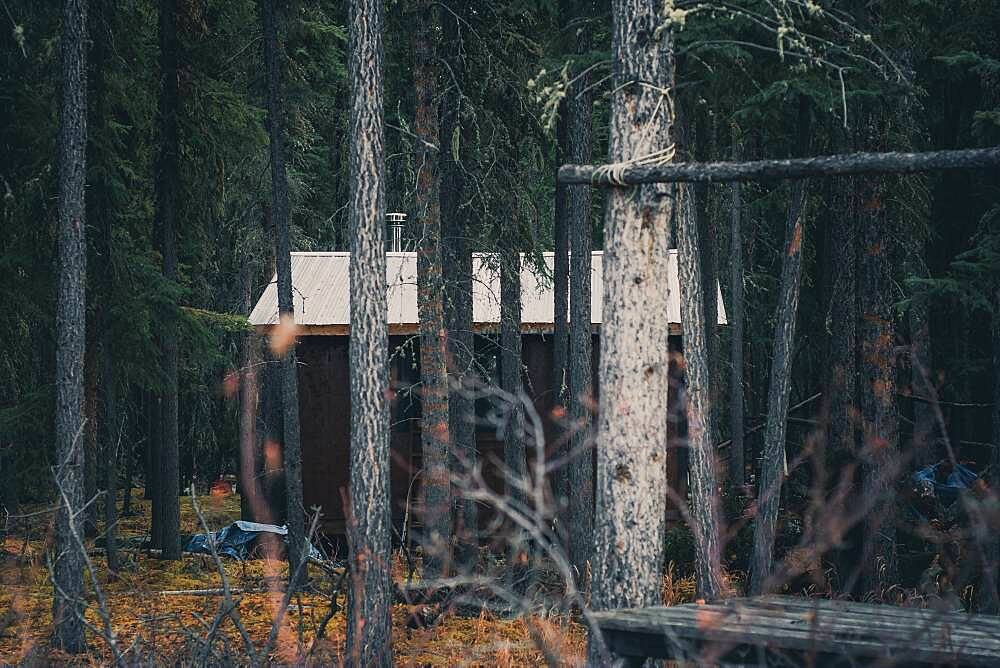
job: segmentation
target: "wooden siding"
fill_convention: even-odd
[[[323,515],[322,525],[326,534],[343,534],[346,520],[343,500],[349,492],[350,404],[348,356],[348,336],[326,335],[301,337],[298,344],[300,424],[302,445],[304,503],[306,508],[321,507]],[[418,497],[418,480],[413,482],[413,474],[421,468],[419,398],[409,392],[409,386],[419,381],[418,341],[411,336],[391,335],[390,340],[392,397],[391,462],[393,522],[398,531],[402,529],[408,501],[412,504]],[[555,391],[552,375],[552,338],[543,334],[524,334],[522,363],[525,370],[525,391],[531,398],[545,428],[547,452],[550,456],[555,445],[552,414]],[[671,391],[664,424],[671,444],[666,457],[668,480],[683,498],[686,491],[683,450],[675,446],[677,433],[683,434],[682,413],[679,409],[679,391]],[[489,461],[503,461],[503,444],[494,428],[484,422],[477,427],[477,442],[487,481],[498,490],[501,485],[496,469]],[[482,359],[495,352],[496,346],[488,336],[477,336],[477,353]],[[682,371],[671,355],[672,388],[680,388]],[[594,335],[594,387],[600,389],[596,383],[599,355],[599,336]],[[670,337],[671,351],[679,352],[680,338]],[[481,513],[481,524],[484,529],[490,520],[488,513]],[[668,520],[676,520],[679,514],[672,507],[668,512]],[[412,506],[408,517],[413,521]]]

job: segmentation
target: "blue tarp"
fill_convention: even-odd
[[[288,527],[243,521],[237,521],[213,534],[216,550],[219,554],[231,557],[238,560],[243,560],[248,557],[254,541],[260,533],[271,533],[279,535],[287,542]],[[192,553],[211,554],[211,548],[209,544],[209,534],[193,535],[184,547],[184,551]],[[315,546],[310,545],[309,556],[315,558],[322,559],[322,555]]]
[[[969,488],[978,477],[973,471],[960,464],[955,465],[943,483],[937,479],[937,471],[941,464],[934,464],[926,467],[913,474],[913,480],[923,489],[934,494],[946,503],[952,502],[957,498],[960,491]]]

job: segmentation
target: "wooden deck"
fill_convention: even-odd
[[[641,665],[642,658],[666,658],[704,663],[729,662],[745,665],[928,665],[1000,666],[1000,618],[960,613],[785,596],[733,599],[719,604],[627,609],[594,613],[610,652],[627,664]]]

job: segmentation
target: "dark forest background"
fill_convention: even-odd
[[[166,387],[156,339],[166,317],[180,324],[178,391],[181,487],[238,471],[239,405],[227,396],[225,378],[240,366],[249,310],[275,271],[260,17],[256,0],[179,0],[177,16],[179,167],[176,279],[164,276],[154,215],[159,89],[158,6],[153,0],[90,1],[87,188],[87,487],[100,487],[100,359],[112,355],[124,444],[119,468],[140,484],[147,475],[149,441],[158,437],[153,398]],[[900,0],[880,3],[846,2],[825,14],[796,11],[792,28],[770,19],[767,2],[676,4],[677,106],[683,130],[679,153],[700,160],[780,157],[871,149],[916,151],[993,146],[1000,140],[1000,6],[990,0]],[[852,257],[866,249],[853,220],[874,206],[884,215],[888,282],[878,289],[891,306],[900,444],[922,443],[910,470],[945,458],[946,443],[977,473],[986,474],[994,436],[996,353],[991,335],[1000,316],[1000,210],[996,172],[962,172],[887,178],[878,193],[865,192],[850,178],[811,181],[806,189],[802,285],[790,397],[788,436],[789,460],[799,453],[844,397],[830,362],[858,312],[861,288]],[[552,249],[559,100],[571,75],[590,68],[595,163],[607,154],[610,18],[603,3],[588,4],[567,24],[562,2],[448,2],[440,13],[448,52],[464,64],[460,82],[441,74],[440,90],[458,86],[462,96],[461,127],[440,142],[461,163],[466,185],[460,207],[474,250],[492,250],[512,228],[528,255]],[[56,217],[60,10],[58,3],[0,0],[0,475],[0,501],[7,509],[53,497]],[[344,2],[288,2],[281,13],[292,250],[347,250],[346,21]],[[751,481],[760,458],[790,186],[770,183],[743,186],[743,245],[733,249],[729,235],[730,186],[697,189],[707,270],[719,279],[727,310],[732,289],[728,262],[742,253],[746,294],[744,364],[746,459]],[[413,213],[415,175],[412,16],[408,2],[392,0],[386,4],[387,210]],[[720,329],[715,372],[721,389],[730,375],[728,328]],[[785,495],[808,495],[810,470],[795,470]],[[594,248],[602,248],[602,196],[594,194]],[[732,439],[730,422],[720,418],[719,441]],[[715,409],[726,416],[726,391],[718,391]],[[936,396],[942,421],[926,406]],[[806,151],[800,133],[805,118],[809,127]]]

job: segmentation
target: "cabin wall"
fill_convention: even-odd
[[[303,464],[303,491],[305,508],[320,507],[323,513],[322,526],[327,534],[342,535],[347,527],[343,501],[349,492],[350,401],[349,382],[349,338],[345,336],[305,336],[298,342],[300,422]],[[411,336],[391,336],[389,348],[391,356],[390,379],[393,392],[391,415],[391,470],[393,523],[399,531],[408,513],[413,522],[412,504],[416,501],[419,490],[417,484],[411,484],[413,474],[421,468],[419,398],[410,389],[419,379],[418,338]],[[544,334],[524,334],[522,355],[525,391],[531,399],[545,429],[547,457],[553,455],[556,444],[552,412],[557,390],[556,379],[552,377],[552,337]],[[683,434],[683,416],[680,405],[682,373],[672,354],[670,368],[673,387],[668,400],[664,426],[671,446],[666,456],[667,480],[683,498],[686,491],[685,459],[676,435]],[[503,461],[503,443],[487,401],[477,403],[477,443],[487,482],[498,490],[503,486],[496,471],[489,461]],[[476,335],[476,350],[479,361],[488,374],[499,378],[499,351],[493,337]],[[593,372],[595,389],[600,352],[599,336],[595,335]],[[680,352],[680,337],[670,337],[671,353]],[[668,510],[668,520],[679,517],[675,509]],[[489,520],[488,513],[483,513],[483,527]]]

